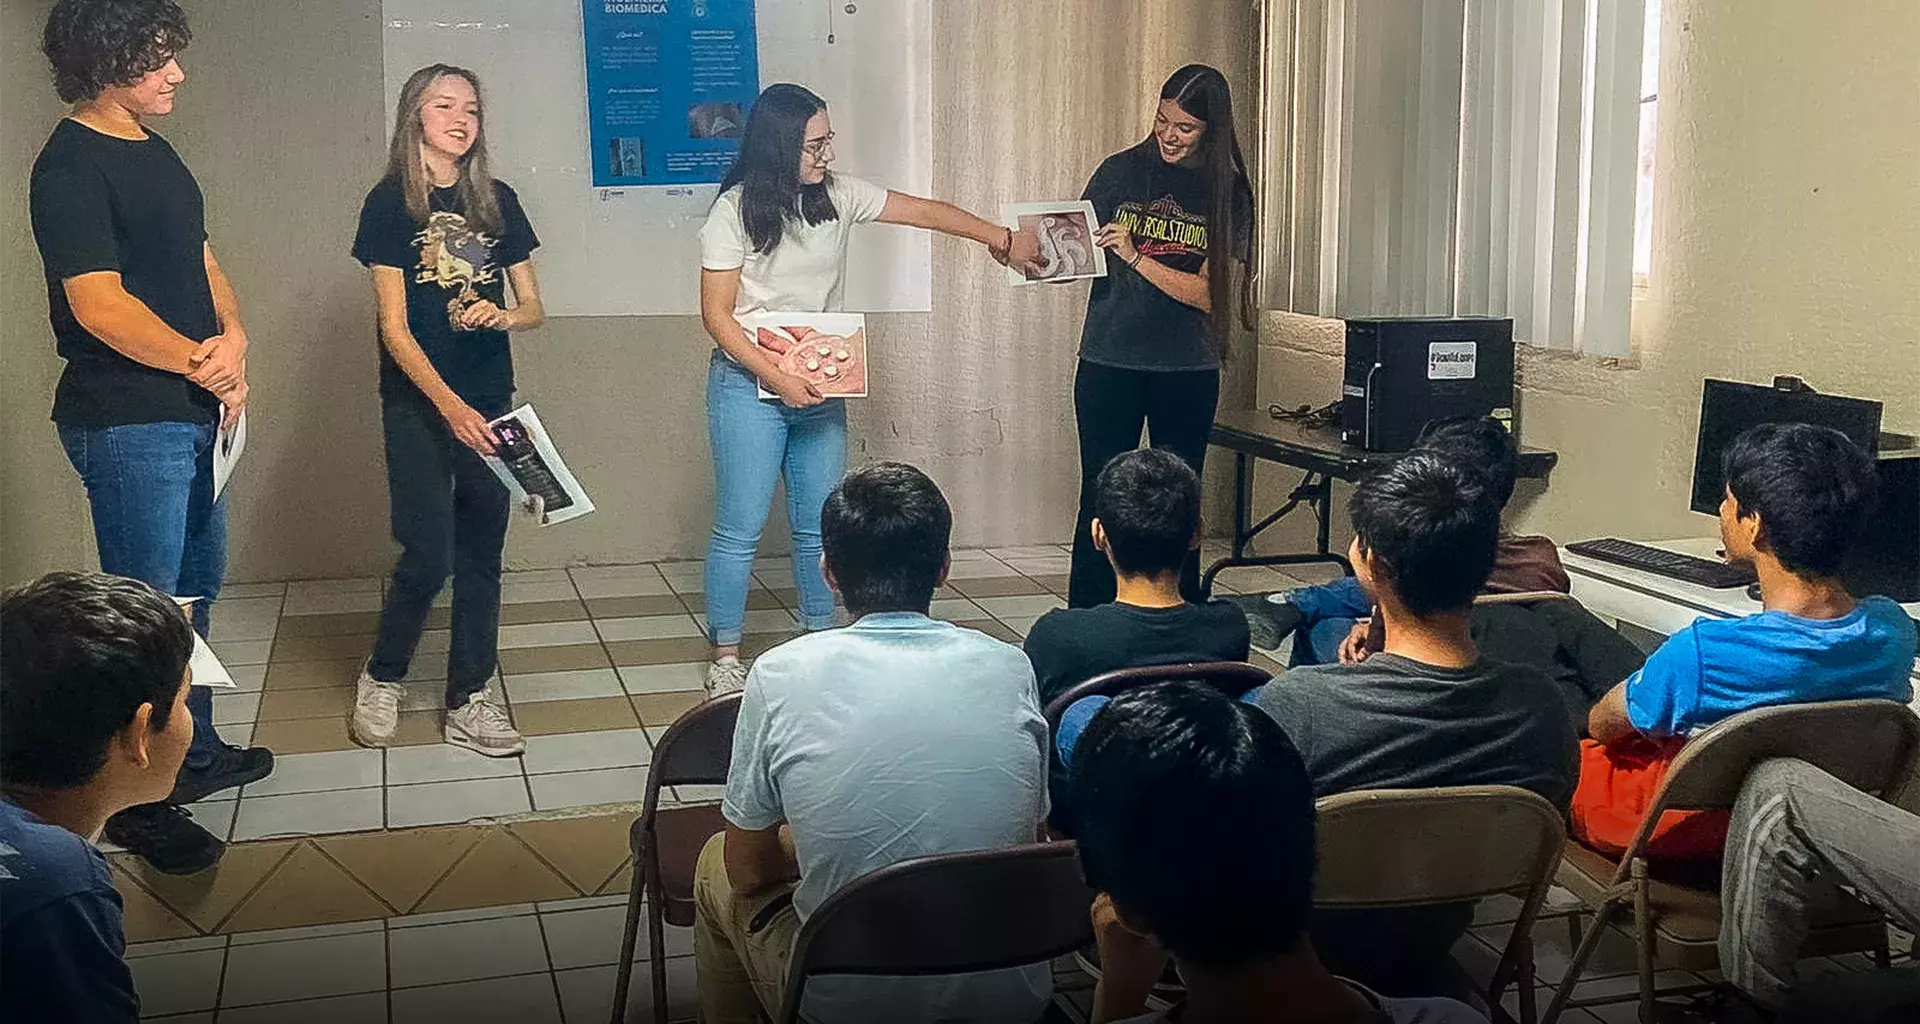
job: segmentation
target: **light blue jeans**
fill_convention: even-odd
[[[803,626],[811,631],[833,626],[833,597],[821,571],[821,518],[824,501],[845,470],[846,438],[844,401],[831,400],[807,409],[790,408],[775,400],[760,400],[755,376],[715,350],[710,362],[707,396],[710,440],[714,460],[716,503],[712,535],[705,563],[704,586],[709,638],[717,647],[738,644],[742,639],[753,558],[770,509],[775,486],[784,475],[792,540],[792,562]]]

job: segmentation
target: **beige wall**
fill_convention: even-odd
[[[1619,366],[1522,350],[1520,415],[1525,442],[1558,450],[1562,459],[1544,493],[1526,489],[1517,507],[1517,526],[1569,539],[1608,534],[1639,537],[1707,536],[1714,523],[1687,510],[1701,380],[1708,375],[1761,382],[1780,372],[1801,375],[1822,390],[1885,401],[1887,430],[1920,431],[1920,91],[1920,11],[1908,0],[1852,0],[1843,4],[1811,4],[1798,0],[1664,0],[1653,270],[1649,292],[1634,309],[1635,357]],[[1260,399],[1290,403],[1324,402],[1337,395],[1342,337],[1339,323],[1271,313],[1264,326],[1260,363]]]
[[[159,125],[195,170],[209,198],[209,231],[239,291],[254,346],[250,359],[254,404],[249,452],[231,499],[231,578],[328,577],[381,572],[389,565],[370,293],[362,272],[346,255],[360,198],[380,169],[384,120],[378,0],[197,0],[180,112]],[[1235,80],[1248,108],[1252,5],[1241,0],[1052,0],[938,0],[935,8],[935,194],[991,214],[1002,200],[1076,195],[1098,159],[1144,135],[1160,79],[1190,59],[1216,63]],[[905,458],[930,470],[955,502],[959,542],[1009,544],[1063,540],[1070,529],[1077,484],[1070,381],[1085,289],[1010,289],[978,250],[946,239],[935,242],[934,312],[875,318],[875,398],[854,405],[854,459]],[[516,568],[699,555],[709,524],[711,490],[702,393],[707,344],[693,318],[565,318],[516,341],[522,397],[535,401],[601,510],[589,519],[546,531],[515,528],[506,557]],[[25,184],[33,156],[58,113],[36,45],[46,0],[8,0],[0,17],[0,103],[5,103],[0,178],[9,183],[0,246],[8,254],[0,326],[0,489],[0,581],[93,560],[83,497],[45,416],[59,365],[46,338],[44,293],[27,226]]]

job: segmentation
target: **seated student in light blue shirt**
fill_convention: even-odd
[[[1804,424],[1772,424],[1755,427],[1738,436],[1723,455],[1727,491],[1720,508],[1721,535],[1729,560],[1756,568],[1764,611],[1731,620],[1700,620],[1670,637],[1637,672],[1607,694],[1592,710],[1588,727],[1594,740],[1610,745],[1638,734],[1657,739],[1686,735],[1742,711],[1770,705],[1876,698],[1906,702],[1912,699],[1911,673],[1916,651],[1916,626],[1897,604],[1884,597],[1854,598],[1838,578],[1842,560],[1872,503],[1875,479],[1871,457],[1838,431]]]
[[[696,947],[702,1020],[708,1024],[747,1024],[778,1013],[792,942],[802,923],[832,894],[864,874],[910,858],[1034,842],[1047,813],[1047,734],[1031,665],[1021,650],[975,631],[928,618],[932,594],[948,572],[951,511],[934,483],[912,466],[883,462],[850,473],[825,500],[822,518],[825,574],[857,621],[849,627],[806,634],[759,657],[746,677],[722,812],[728,826],[703,850],[696,873]],[[824,977],[808,981],[804,1017],[815,1024],[862,1024],[869,1021],[997,1024],[1038,1019],[1052,991],[1049,965],[933,978]]]

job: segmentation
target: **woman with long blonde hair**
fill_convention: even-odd
[[[349,730],[357,743],[384,748],[396,732],[401,691],[435,596],[452,576],[451,641],[446,672],[446,741],[489,756],[522,754],[525,745],[489,682],[495,671],[499,621],[501,559],[509,515],[509,494],[481,458],[496,452],[490,421],[509,411],[514,389],[509,332],[533,329],[544,320],[531,254],[539,243],[513,189],[489,174],[480,80],[472,71],[439,63],[414,72],[400,91],[387,171],[364,202],[352,255],[370,269],[377,305],[381,360],[380,380],[393,535],[402,548],[383,604],[374,649],[360,676]]]

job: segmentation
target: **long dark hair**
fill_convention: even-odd
[[[814,186],[800,183],[800,164],[807,122],[826,107],[825,101],[801,85],[778,83],[769,86],[757,97],[747,120],[738,154],[720,184],[720,192],[741,185],[740,210],[743,225],[756,253],[771,253],[778,244],[788,219],[798,216],[810,226],[837,219],[837,212],[828,193],[831,176]]]
[[[1159,98],[1172,101],[1207,126],[1201,144],[1204,172],[1210,187],[1208,246],[1208,270],[1213,342],[1217,354],[1225,355],[1234,311],[1249,330],[1255,326],[1251,289],[1251,269],[1243,273],[1237,297],[1232,286],[1232,262],[1237,255],[1235,241],[1240,235],[1239,217],[1252,215],[1252,192],[1243,155],[1236,136],[1229,85],[1218,69],[1202,64],[1189,64],[1174,72],[1163,85]]]
[[[402,87],[396,105],[396,116],[386,173],[400,182],[409,214],[416,224],[424,224],[429,218],[428,196],[432,186],[420,152],[424,136],[421,114],[429,88],[440,78],[448,76],[464,78],[475,91],[477,127],[472,144],[458,162],[459,174],[454,188],[465,220],[484,231],[497,234],[503,226],[489,165],[483,92],[478,76],[468,69],[438,62],[413,72]]]

